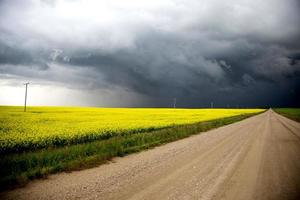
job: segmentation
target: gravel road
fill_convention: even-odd
[[[294,122],[269,110],[261,114],[236,123],[193,136],[146,151],[121,158],[115,158],[109,163],[95,168],[69,173],[63,173],[52,175],[47,179],[33,181],[25,187],[0,194],[1,199],[103,199],[149,199],[153,200],[174,199],[182,200],[189,199],[227,199],[231,200],[238,199],[244,200],[249,199],[300,199],[300,123]]]

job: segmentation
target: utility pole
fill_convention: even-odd
[[[213,108],[213,102],[211,102],[211,108]]]
[[[176,108],[176,98],[174,98],[173,108]]]
[[[27,96],[27,89],[29,82],[28,82],[24,84],[26,88],[25,91],[25,101],[24,108],[24,112],[26,112]]]

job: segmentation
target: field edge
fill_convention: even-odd
[[[281,115],[295,121],[300,122],[300,108],[273,108],[272,110]],[[291,112],[292,111],[294,112]]]
[[[0,170],[1,177],[0,180],[0,187],[2,191],[24,186],[31,180],[39,178],[46,178],[48,175],[64,171],[71,171],[91,168],[107,162],[115,157],[129,155],[127,154],[138,152],[164,144],[188,137],[203,132],[239,121],[260,114],[265,111],[255,113],[245,114],[197,123],[185,125],[180,125],[150,132],[144,133],[137,133],[126,136],[115,137],[105,140],[91,142],[56,148],[48,148],[37,151],[14,154],[4,155],[0,161],[0,166],[2,166]]]

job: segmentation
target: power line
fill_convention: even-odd
[[[24,112],[26,112],[27,96],[27,89],[29,82],[28,82],[24,84],[26,89],[25,90],[25,101],[24,108]]]

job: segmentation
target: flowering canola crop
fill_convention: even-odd
[[[255,113],[263,111],[262,109],[177,109],[155,108],[88,108],[66,107],[29,107],[26,113],[23,112],[22,107],[18,107],[0,106],[0,152],[15,152],[25,150],[32,150],[45,147],[61,145],[67,145],[85,142],[100,139],[104,139],[115,136],[149,131],[176,125],[188,124],[216,119],[244,114]]]

